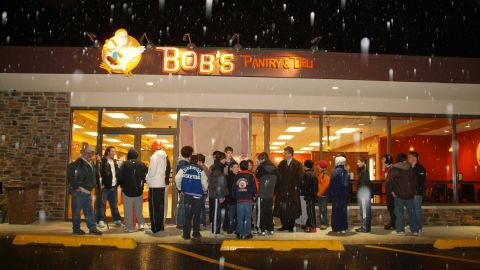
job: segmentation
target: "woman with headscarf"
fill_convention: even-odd
[[[349,192],[350,176],[345,168],[346,162],[346,157],[342,155],[335,158],[335,169],[332,174],[330,179],[330,183],[328,191],[328,196],[332,201],[332,231],[338,233],[345,234],[348,227],[348,216],[347,207]]]

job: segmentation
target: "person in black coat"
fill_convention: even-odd
[[[345,170],[346,158],[343,156],[337,156],[335,159],[335,163],[336,167],[331,176],[330,183],[328,190],[328,195],[332,202],[332,231],[336,233],[345,234],[348,227],[348,212],[347,208],[350,186],[350,177],[346,169]]]
[[[360,157],[357,161],[358,170],[359,174],[357,194],[357,199],[360,211],[361,227],[354,230],[357,232],[367,233],[371,231],[371,207],[372,185],[367,168],[367,159],[364,157]]]
[[[419,159],[419,154],[413,151],[408,153],[408,162],[414,170],[417,177],[417,185],[416,189],[417,191],[414,197],[414,211],[418,227],[420,233],[422,229],[422,204],[424,192],[424,184],[426,180],[426,171],[424,167],[420,164]]]
[[[303,230],[306,232],[316,232],[316,224],[315,205],[317,200],[318,184],[318,179],[313,169],[314,163],[312,160],[307,160],[304,162],[305,172],[303,180],[302,187],[304,198],[306,202],[307,217],[306,228]]]
[[[122,190],[123,196],[124,215],[125,215],[124,219],[127,232],[134,232],[134,222],[133,214],[135,209],[135,216],[140,230],[144,229],[145,223],[143,215],[143,194],[145,179],[147,172],[147,168],[145,164],[138,160],[138,152],[132,147],[128,152],[127,157],[127,161],[123,162],[122,166],[120,167],[119,184]]]

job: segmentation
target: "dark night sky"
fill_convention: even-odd
[[[191,32],[193,41],[199,46],[225,47],[229,45],[229,37],[239,32],[242,47],[270,48],[309,49],[312,37],[322,36],[319,47],[328,51],[343,52],[360,52],[360,39],[367,37],[370,41],[369,53],[473,57],[480,58],[480,0],[466,0],[368,1],[362,0],[310,1],[301,0],[293,1],[240,0],[234,1],[211,0],[185,1],[162,0],[152,1],[141,1],[45,0],[41,1],[11,0],[2,0],[0,7],[2,22],[0,29],[0,45],[70,46],[87,46],[92,45],[84,33],[89,32],[97,35],[100,42],[111,36],[116,29],[122,27],[126,28],[132,36],[139,38],[145,32],[156,45],[184,45],[182,35],[187,32]],[[206,6],[207,2],[213,2],[211,17],[206,16]],[[311,22],[312,11],[314,15],[313,26]]]

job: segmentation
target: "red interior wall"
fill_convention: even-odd
[[[462,180],[480,180],[480,167],[479,162],[476,155],[477,149],[480,143],[480,129],[475,129],[477,130],[467,131],[468,132],[457,133],[457,140],[459,144],[458,161],[458,173],[462,175]]]
[[[394,159],[398,153],[404,152],[403,153],[408,154],[410,146],[413,146],[414,150],[420,154],[420,161],[427,171],[427,180],[433,181],[444,180],[451,180],[452,169],[451,154],[448,150],[449,150],[451,143],[451,136],[429,136],[419,135],[403,138],[397,138],[393,137],[392,142],[392,155]],[[387,144],[386,138],[380,138],[380,153],[387,153]]]

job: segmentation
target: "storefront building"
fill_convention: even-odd
[[[253,159],[263,151],[270,153],[274,163],[281,161],[284,146],[293,146],[297,160],[327,160],[333,169],[333,155],[346,153],[353,179],[357,179],[356,164],[358,156],[368,157],[371,180],[375,179],[373,224],[383,224],[382,216],[386,217],[384,181],[381,160],[381,155],[413,151],[420,152],[420,161],[427,170],[425,222],[435,225],[452,224],[478,224],[480,214],[480,59],[472,59],[314,52],[308,51],[259,50],[223,48],[189,48],[156,47],[134,55],[125,64],[106,48],[42,47],[0,47],[0,88],[1,92],[0,105],[0,181],[25,180],[40,182],[42,187],[36,208],[45,210],[50,219],[68,219],[70,215],[66,178],[66,165],[78,157],[80,147],[86,143],[95,146],[99,153],[111,144],[117,148],[117,158],[123,160],[130,146],[139,150],[141,159],[148,163],[152,141],[159,140],[166,146],[168,155],[175,166],[181,146],[192,145],[196,152],[207,156],[207,163],[211,161],[211,152],[232,146],[237,159]],[[177,196],[175,190],[171,189],[168,217],[174,218]],[[352,202],[351,223],[359,222]],[[352,195],[357,190],[353,180]]]

